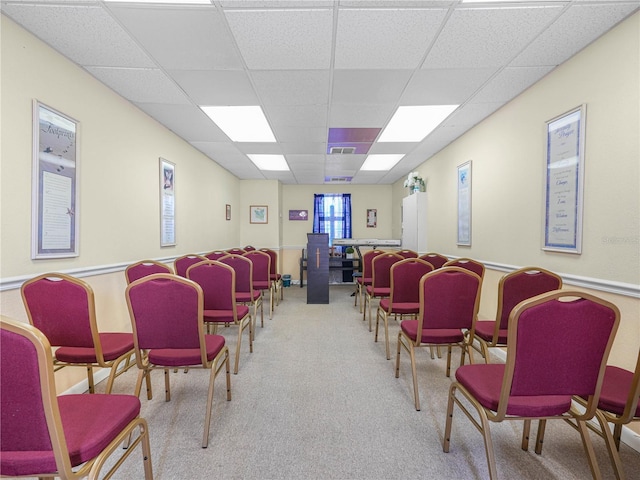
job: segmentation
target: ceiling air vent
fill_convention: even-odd
[[[357,148],[353,147],[331,147],[330,150],[330,154],[354,154]]]
[[[351,182],[353,177],[351,176],[326,176],[325,179],[325,183],[349,183]]]

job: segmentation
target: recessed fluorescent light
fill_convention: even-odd
[[[392,118],[381,134],[377,142],[420,142],[454,111],[459,105],[428,105],[426,106],[400,106],[396,111]]]
[[[261,170],[268,171],[289,171],[289,167],[283,155],[267,154],[248,154],[248,156],[253,163]]]
[[[200,107],[233,142],[277,142],[266,119],[262,110],[259,106],[202,106]]]
[[[211,4],[211,0],[104,0],[107,2],[133,3],[153,3],[174,4]]]
[[[400,161],[404,156],[404,154],[372,154],[368,155],[360,170],[363,171],[388,171]]]

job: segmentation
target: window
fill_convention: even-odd
[[[351,209],[351,194],[314,194],[314,214],[313,233],[329,233],[329,245],[333,245],[333,240],[337,238],[352,238]]]

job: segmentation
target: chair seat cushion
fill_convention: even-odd
[[[367,295],[371,297],[389,297],[390,295],[390,291],[391,291],[390,287],[382,287],[374,288],[370,285],[367,285],[366,290]]]
[[[479,337],[487,342],[493,342],[493,337],[495,325],[496,321],[486,320],[476,321],[475,334]],[[508,329],[500,329],[497,343],[501,345],[506,345],[507,343]]]
[[[394,313],[401,314],[417,314],[419,311],[419,302],[394,302],[390,309],[390,298],[384,298],[380,300],[380,308],[384,310],[388,314]]]
[[[265,281],[255,281],[254,280],[253,285],[256,290],[267,290],[270,288],[271,284],[271,280],[267,280]]]
[[[370,277],[356,277],[356,282],[361,285],[371,285],[372,281],[372,278]]]
[[[71,466],[75,467],[96,457],[140,412],[140,400],[132,395],[76,394],[59,396],[58,401],[61,419],[70,457]],[[13,476],[27,475],[34,476],[38,474],[53,473],[57,470],[53,451],[6,451],[2,450],[2,475]]]
[[[616,415],[620,415],[623,413],[633,380],[633,372],[614,366],[608,365],[606,368],[598,408],[605,411],[610,412]],[[638,403],[634,416],[640,418],[640,403]]]
[[[202,365],[200,350],[199,348],[186,348],[184,349],[153,349],[149,351],[149,361],[154,364],[161,366],[178,367],[198,365]],[[223,336],[219,335],[204,335],[207,354],[207,360],[212,360],[218,354],[225,344],[225,340]]]
[[[452,344],[462,342],[464,339],[464,335],[460,329],[423,329],[421,335],[421,343],[428,344]],[[417,337],[418,320],[403,320],[400,325],[403,332],[414,342]]]
[[[233,314],[233,310],[204,310],[204,321],[211,323],[234,323]],[[249,307],[242,305],[236,305],[236,313],[238,321],[242,320],[249,312]]]
[[[131,333],[100,333],[99,336],[102,348],[104,360],[109,361],[114,360],[122,355],[134,349],[133,336]],[[64,346],[57,349],[55,356],[58,361],[70,363],[94,363],[97,361],[94,348],[82,347],[72,347]]]
[[[456,380],[476,398],[481,405],[489,410],[497,411],[505,368],[505,364],[475,364],[460,366],[455,372]],[[538,396],[511,396],[508,402],[507,415],[521,416],[534,418],[538,417],[559,415],[568,411],[571,406],[571,395],[540,395]]]
[[[261,292],[258,290],[254,290],[251,292],[236,292],[236,301],[240,303],[247,303],[252,302],[258,300],[261,296]]]
[[[276,281],[281,279],[282,278],[281,274],[276,273],[274,274],[270,274],[270,279],[272,280],[276,280]]]

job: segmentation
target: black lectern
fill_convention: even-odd
[[[307,246],[307,304],[329,304],[329,237],[327,233],[309,233]]]

